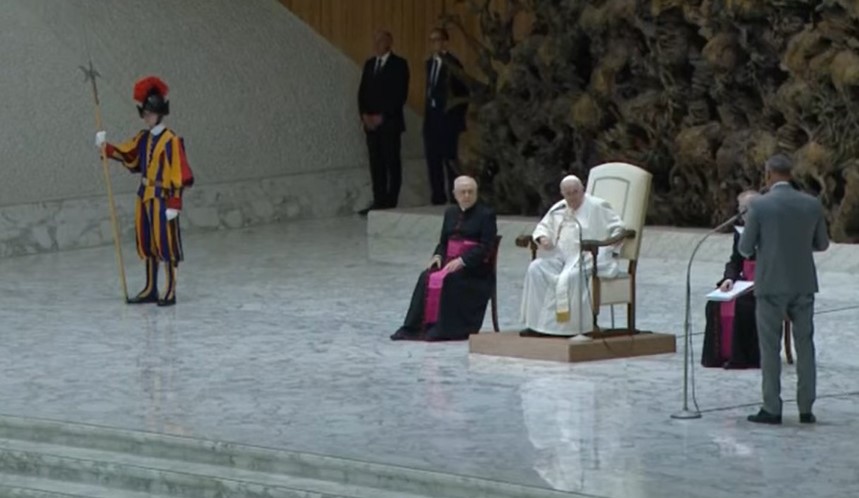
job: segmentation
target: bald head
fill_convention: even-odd
[[[568,206],[573,209],[578,209],[584,201],[584,186],[581,180],[576,175],[568,175],[561,180],[560,187],[561,193]]]
[[[573,175],[567,175],[561,180],[560,185],[561,189],[563,189],[565,185],[577,186],[583,188],[583,184],[581,180],[577,176]]]
[[[462,175],[456,178],[454,182],[453,194],[459,206],[463,210],[469,209],[477,202],[478,185],[475,179],[469,176]]]
[[[389,52],[392,46],[393,42],[393,36],[389,31],[385,30],[379,30],[375,33],[374,40],[374,51],[377,56],[381,56]]]
[[[464,175],[457,177],[454,181],[454,190],[461,187],[467,187],[469,186],[476,190],[478,186],[476,180],[469,176]]]

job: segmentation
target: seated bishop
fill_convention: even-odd
[[[702,353],[702,366],[707,367],[716,367],[728,369],[760,368],[760,356],[756,320],[756,301],[754,292],[750,291],[726,302],[707,301],[705,309],[706,323]],[[723,291],[731,291],[737,280],[754,281],[755,265],[755,257],[745,258],[737,251],[741,231],[735,229],[731,256],[725,266],[723,277],[716,285]],[[749,190],[741,193],[737,199],[740,213],[744,213],[752,200],[760,195],[757,191]],[[745,213],[737,219],[736,226],[744,227]]]
[[[582,241],[601,241],[620,235],[624,230],[624,223],[605,200],[585,193],[584,186],[579,178],[570,174],[561,181],[560,188],[563,200],[553,205],[539,223],[531,236],[542,253],[528,265],[521,304],[521,318],[527,329],[520,335],[574,337],[578,340],[589,340],[585,334],[593,330],[591,283],[594,265],[592,252],[582,250]],[[620,271],[617,257],[622,241],[613,246],[599,247],[596,264],[598,275],[605,278],[616,277]]]
[[[497,231],[495,211],[478,201],[478,185],[472,177],[460,176],[454,182],[453,194],[458,205],[449,207],[445,213],[439,243],[427,269],[421,273],[414,290],[409,308],[402,326],[391,336],[391,340],[424,340],[429,341],[466,340],[470,334],[479,332],[495,282],[494,269],[491,260]]]

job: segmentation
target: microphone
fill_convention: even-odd
[[[684,370],[683,393],[683,407],[681,411],[671,415],[671,418],[678,419],[696,419],[702,417],[693,393],[693,401],[695,405],[695,411],[689,410],[688,403],[688,392],[690,361],[690,347],[691,343],[690,332],[691,325],[690,312],[691,286],[691,269],[695,256],[705,240],[712,235],[721,231],[734,223],[748,211],[748,207],[742,207],[738,213],[708,232],[698,241],[693,250],[688,262],[686,272],[685,305],[684,330]]]

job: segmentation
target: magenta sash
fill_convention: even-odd
[[[721,303],[720,316],[721,327],[720,328],[720,357],[727,362],[731,357],[732,339],[734,327],[736,300]],[[753,260],[743,260],[742,279],[753,282],[754,277],[756,262]]]
[[[755,260],[743,260],[743,279],[747,281],[754,281],[756,262]]]
[[[428,278],[424,311],[424,325],[435,323],[438,316],[440,296],[444,279],[448,272],[443,269],[439,270],[431,271]],[[451,239],[448,243],[444,260],[444,264],[463,255],[468,250],[480,244],[478,242],[464,239]]]

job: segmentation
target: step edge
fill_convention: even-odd
[[[503,493],[499,496],[522,498],[531,496],[565,498],[574,497],[591,498],[583,494],[576,494],[544,488],[482,478],[373,462],[366,462],[352,458],[331,456],[311,452],[271,448],[246,444],[128,429],[117,428],[85,423],[61,421],[35,417],[24,417],[0,414],[0,429],[21,427],[27,430],[45,429],[58,431],[62,435],[87,436],[93,431],[98,431],[99,436],[112,436],[122,441],[137,444],[172,444],[181,449],[215,452],[230,457],[236,456],[269,459],[287,463],[291,459],[330,471],[345,472],[363,471],[384,479],[402,480],[408,483],[435,483],[441,481],[447,486],[459,488],[464,491],[475,491]],[[7,437],[11,439],[34,441],[27,438]]]
[[[113,451],[66,447],[47,443],[17,442],[26,444],[43,446],[45,448],[25,448],[6,445],[8,440],[0,438],[0,455],[11,454],[10,459],[28,459],[36,456],[49,468],[66,469],[72,466],[82,472],[90,470],[88,466],[109,466],[109,473],[140,479],[146,479],[145,473],[157,473],[162,481],[184,485],[191,485],[187,480],[205,480],[209,486],[218,487],[226,483],[238,487],[251,485],[268,488],[324,494],[334,494],[356,498],[376,497],[381,498],[427,498],[433,495],[374,487],[360,484],[300,476],[230,468],[224,466],[201,463],[181,462],[193,468],[179,469],[170,466],[178,460],[153,457],[144,457]],[[0,475],[12,475],[50,481],[65,482],[31,473],[18,473],[0,468]],[[89,455],[76,455],[62,454],[62,450],[69,449],[93,453]],[[120,455],[140,462],[110,460],[110,455]],[[217,473],[218,468],[245,475],[227,476]],[[97,487],[94,482],[75,480],[69,482]],[[142,493],[125,487],[119,489],[130,492]],[[158,461],[162,465],[152,465]]]

